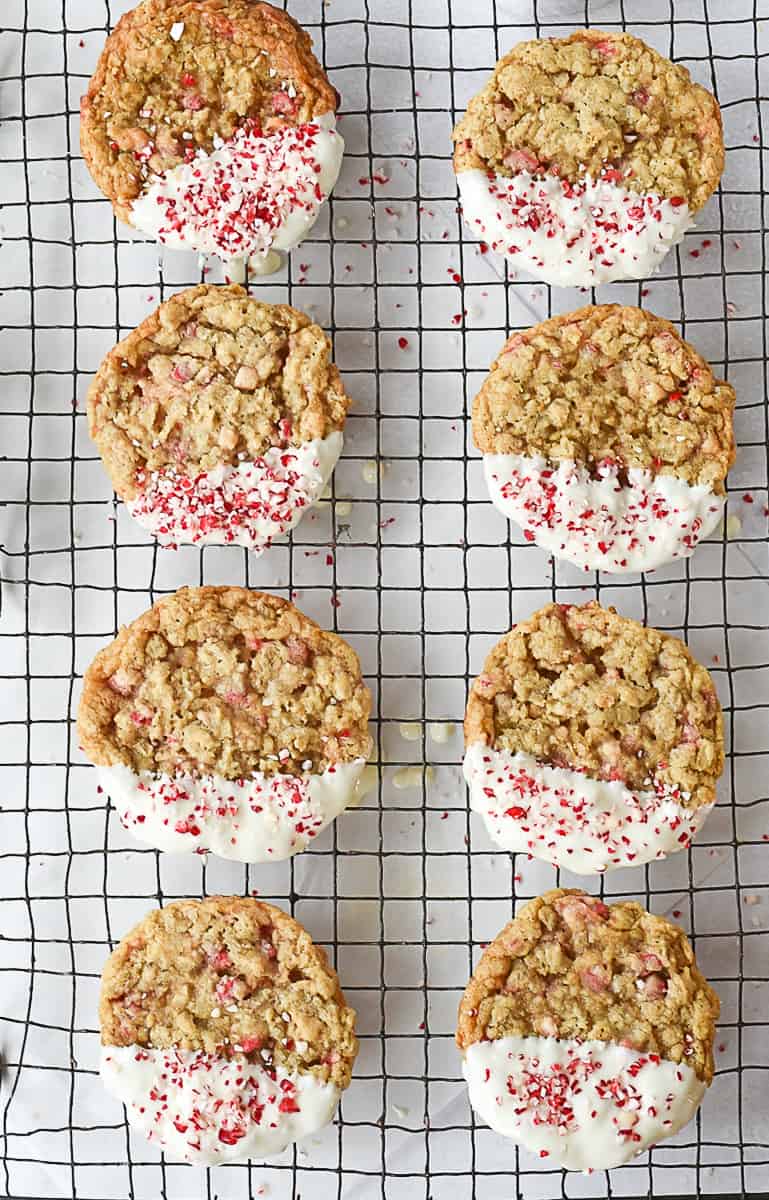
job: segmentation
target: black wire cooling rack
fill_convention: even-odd
[[[330,209],[281,275],[252,283],[258,295],[306,308],[334,334],[336,357],[356,402],[331,499],[286,542],[258,560],[232,548],[157,552],[115,506],[87,435],[82,401],[90,377],[107,348],[170,293],[201,278],[196,260],[131,242],[89,180],[78,154],[78,103],[106,33],[129,4],[79,0],[3,0],[0,84],[4,243],[0,255],[0,494],[2,498],[0,967],[2,971],[2,1194],[17,1197],[326,1200],[502,1200],[564,1196],[757,1194],[769,1190],[769,795],[769,645],[767,587],[766,227],[763,213],[767,52],[767,0],[631,0],[580,5],[542,0],[292,0],[288,10],[309,29],[344,101],[345,168]],[[468,681],[504,629],[546,601],[594,596],[661,628],[680,632],[714,674],[725,710],[729,755],[719,804],[693,849],[659,865],[614,873],[595,885],[606,897],[632,896],[683,924],[722,1000],[716,1079],[698,1118],[676,1138],[612,1175],[564,1176],[519,1153],[470,1118],[452,1038],[456,1004],[481,947],[509,919],[515,902],[567,878],[538,864],[497,854],[469,817],[459,769],[461,720]],[[639,580],[580,575],[513,539],[486,499],[465,416],[479,382],[507,333],[586,299],[505,275],[462,231],[450,161],[450,127],[499,54],[520,38],[566,32],[584,23],[630,29],[685,66],[720,97],[729,152],[722,187],[682,246],[651,282],[601,288],[600,298],[639,303],[672,318],[737,388],[739,459],[731,475],[727,526],[688,562]],[[73,723],[82,672],[94,651],[160,594],[193,583],[245,583],[285,594],[357,647],[376,701],[380,787],[301,858],[264,869],[162,856],[133,843],[105,807],[77,745]],[[127,1130],[121,1109],[101,1092],[97,1076],[97,979],[109,948],[149,907],[179,896],[252,890],[292,911],[331,953],[358,1016],[362,1055],[333,1130],[273,1164],[202,1170],[166,1163]]]

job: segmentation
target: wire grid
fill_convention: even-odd
[[[254,284],[258,296],[307,309],[334,334],[336,358],[356,403],[329,505],[306,518],[291,540],[257,559],[232,548],[158,552],[116,506],[86,433],[83,393],[103,353],[163,298],[202,278],[196,259],[134,244],[93,187],[78,156],[77,105],[108,29],[130,4],[83,0],[4,0],[1,92],[5,240],[1,256],[2,452],[2,859],[3,1195],[130,1198],[470,1198],[751,1193],[769,1189],[769,971],[766,765],[769,688],[766,569],[767,440],[764,180],[765,0],[682,0],[584,4],[517,0],[291,0],[288,10],[309,29],[342,97],[347,155],[334,200],[281,275]],[[583,601],[592,595],[660,628],[681,633],[713,672],[725,710],[729,757],[719,801],[694,849],[662,863],[587,883],[604,897],[635,897],[683,924],[722,1000],[715,1082],[698,1117],[680,1135],[612,1175],[563,1175],[509,1145],[471,1118],[452,1041],[456,1004],[481,948],[509,918],[516,902],[557,883],[584,883],[541,864],[499,854],[469,817],[459,767],[466,687],[492,644],[512,623],[548,600]],[[633,31],[688,68],[721,99],[729,156],[721,190],[684,243],[651,282],[603,287],[599,299],[639,303],[672,318],[737,388],[739,459],[730,477],[729,531],[701,547],[688,563],[627,581],[578,573],[523,542],[489,506],[464,415],[506,333],[587,299],[510,276],[462,232],[450,162],[450,127],[497,57],[523,37],[564,33],[584,23]],[[308,614],[345,635],[359,651],[375,700],[381,769],[379,789],[296,860],[262,867],[161,855],[134,843],[104,806],[76,741],[74,722],[82,672],[95,651],[159,595],[193,582],[259,585],[295,599]],[[108,950],[152,905],[182,896],[253,891],[291,910],[328,949],[359,1017],[361,1054],[336,1127],[270,1164],[198,1169],[168,1163],[126,1127],[122,1108],[102,1093],[97,1075],[97,981]],[[393,779],[404,766],[416,766],[420,787],[399,791]],[[431,737],[431,721],[457,723],[448,743]],[[386,465],[372,485],[360,470],[369,459]],[[401,722],[415,727],[417,741],[404,740]]]

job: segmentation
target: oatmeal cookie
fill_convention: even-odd
[[[118,217],[167,245],[232,258],[266,258],[272,248],[287,249],[304,238],[337,178],[344,142],[334,128],[338,96],[312,52],[310,37],[285,12],[259,0],[145,0],[121,18],[106,44],[81,105],[81,149],[97,187],[110,199]]]
[[[513,628],[491,652],[469,695],[465,719],[465,772],[472,808],[482,815],[491,838],[508,850],[524,852],[584,875],[623,866],[638,865],[688,847],[716,800],[716,783],[724,764],[723,719],[713,680],[679,639],[625,618],[593,601],[583,606],[550,604]]]
[[[526,539],[577,565],[616,573],[652,569],[691,553],[700,540],[712,533],[722,516],[725,502],[724,478],[735,457],[732,417],[735,401],[734,388],[715,377],[709,365],[670,323],[639,308],[603,304],[556,316],[508,339],[473,403],[473,441],[484,456],[484,471],[494,505],[523,528]]]
[[[520,43],[498,62],[488,83],[472,100],[454,132],[454,161],[466,220],[471,229],[517,266],[554,284],[585,286],[616,279],[646,277],[683,235],[718,184],[725,161],[721,117],[717,101],[705,88],[693,83],[688,72],[627,33],[581,30],[564,39],[543,39]]]
[[[713,1077],[713,1039],[720,1001],[698,969],[684,931],[662,917],[651,915],[634,901],[609,905],[576,889],[556,889],[526,904],[484,952],[460,1003],[456,1040],[465,1057],[463,1067],[473,1107],[495,1130],[569,1169],[609,1168],[620,1164],[681,1128],[692,1117]]]
[[[267,594],[236,587],[185,588],[163,599],[121,631],[115,641],[100,651],[86,672],[78,717],[78,732],[84,752],[99,769],[100,784],[112,798],[125,827],[160,849],[179,851],[211,850],[238,861],[283,860],[300,849],[357,798],[357,788],[371,744],[367,725],[371,702],[355,652],[337,635],[324,631],[287,602]]]
[[[215,896],[202,900],[184,900],[152,912],[127,934],[104,966],[100,1007],[103,1083],[126,1105],[129,1122],[174,1157],[205,1164],[278,1154],[291,1142],[323,1127],[332,1117],[341,1092],[348,1086],[358,1047],[354,1031],[355,1011],[347,1006],[335,972],[303,927],[280,909],[251,898]]]
[[[236,544],[261,552],[298,523],[305,511],[320,498],[342,450],[345,418],[350,402],[331,357],[331,343],[320,327],[294,308],[257,301],[238,285],[222,287],[204,284],[174,295],[107,354],[88,392],[89,429],[115,488],[133,516],[163,544]]]

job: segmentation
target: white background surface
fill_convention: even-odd
[[[603,882],[604,895],[632,896],[677,919],[694,936],[698,959],[722,998],[716,1078],[697,1122],[632,1167],[611,1173],[613,1195],[760,1191],[769,1187],[769,937],[769,799],[765,355],[761,123],[767,90],[767,5],[725,0],[702,0],[665,1],[625,0],[627,26],[719,91],[729,149],[722,193],[708,204],[694,232],[642,292],[649,309],[673,319],[737,388],[739,457],[730,478],[731,535],[703,544],[689,563],[621,584],[557,566],[509,530],[487,501],[465,413],[506,333],[588,298],[505,275],[460,229],[450,157],[451,121],[509,45],[538,33],[530,0],[290,0],[289,11],[309,27],[342,96],[347,154],[335,200],[285,272],[253,289],[266,300],[289,300],[334,330],[336,358],[355,403],[334,495],[352,500],[350,516],[328,507],[258,561],[232,548],[156,552],[112,498],[87,434],[82,399],[102,354],[167,295],[200,279],[194,258],[155,250],[118,229],[78,157],[78,101],[104,40],[108,5],[101,0],[27,0],[3,0],[0,64],[3,247],[0,253],[0,477],[2,561],[0,799],[0,947],[3,1074],[0,1093],[7,1157],[0,1192],[16,1196],[237,1200],[250,1196],[408,1200],[606,1195],[606,1176],[560,1176],[471,1122],[452,1039],[457,1002],[480,948],[508,919],[515,903],[557,882],[552,869],[494,853],[478,821],[469,821],[459,768],[465,689],[490,646],[509,626],[547,600],[600,599],[664,629],[686,633],[693,652],[713,670],[725,711],[730,756],[717,807],[693,850],[645,870],[615,872]],[[294,598],[309,615],[347,635],[362,657],[380,718],[381,790],[292,863],[248,870],[229,863],[158,855],[139,847],[106,812],[73,732],[82,672],[96,649],[163,591],[202,581],[259,585]],[[269,1165],[201,1170],[160,1163],[156,1152],[127,1132],[121,1107],[103,1093],[96,1076],[98,979],[108,948],[159,899],[255,889],[293,912],[331,951],[360,1023],[361,1055],[337,1125],[304,1149]],[[584,19],[585,5],[538,0],[539,31],[565,33]],[[402,791],[392,781],[404,763],[433,765],[433,781]],[[639,284],[600,288],[597,299],[640,302]],[[425,734],[430,721],[455,721],[454,737],[442,746]],[[595,23],[615,27],[619,4],[590,4]],[[379,456],[385,466],[379,485],[364,482],[361,464]],[[403,740],[402,721],[424,723],[420,741]],[[130,5],[111,4],[111,22]]]

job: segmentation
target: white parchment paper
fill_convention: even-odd
[[[468,809],[459,769],[465,691],[488,649],[513,622],[549,600],[600,600],[668,631],[685,631],[692,650],[713,672],[725,710],[730,755],[717,807],[692,851],[645,870],[615,872],[604,881],[605,896],[632,896],[683,924],[722,1000],[716,1078],[696,1123],[636,1164],[612,1173],[613,1195],[761,1192],[769,1189],[769,886],[766,365],[763,190],[767,76],[767,0],[676,0],[630,0],[622,6],[628,27],[718,91],[729,150],[723,185],[680,250],[648,284],[603,287],[596,298],[639,303],[673,320],[737,388],[739,457],[731,474],[727,529],[682,564],[624,584],[557,565],[509,530],[487,500],[467,417],[473,394],[508,330],[583,304],[588,297],[509,276],[461,230],[450,160],[452,122],[500,54],[521,38],[569,31],[591,14],[595,24],[616,28],[620,4],[514,0],[290,0],[289,11],[309,28],[343,98],[346,159],[333,204],[281,274],[253,285],[262,299],[293,302],[334,331],[336,358],[355,403],[331,502],[259,561],[231,548],[158,553],[117,507],[87,434],[83,401],[90,377],[108,348],[168,295],[200,280],[197,260],[133,240],[114,220],[79,159],[77,106],[110,26],[130,4],[86,0],[4,0],[0,17],[0,146],[3,158],[0,269],[0,518],[2,601],[0,620],[0,953],[3,1068],[0,1089],[6,1155],[0,1193],[20,1197],[326,1200],[471,1200],[606,1195],[605,1175],[562,1177],[471,1121],[452,1037],[458,1000],[482,945],[509,919],[515,903],[556,883],[550,867],[497,853]],[[343,633],[359,651],[375,698],[382,786],[293,863],[247,870],[231,863],[157,855],[134,842],[104,808],[73,726],[83,670],[96,650],[163,592],[194,582],[243,583],[291,595],[309,615]],[[336,1126],[273,1164],[200,1170],[168,1164],[127,1130],[122,1109],[97,1082],[99,973],[111,945],[154,904],[177,897],[252,890],[292,911],[333,955],[348,997],[359,1011],[360,1059]]]

